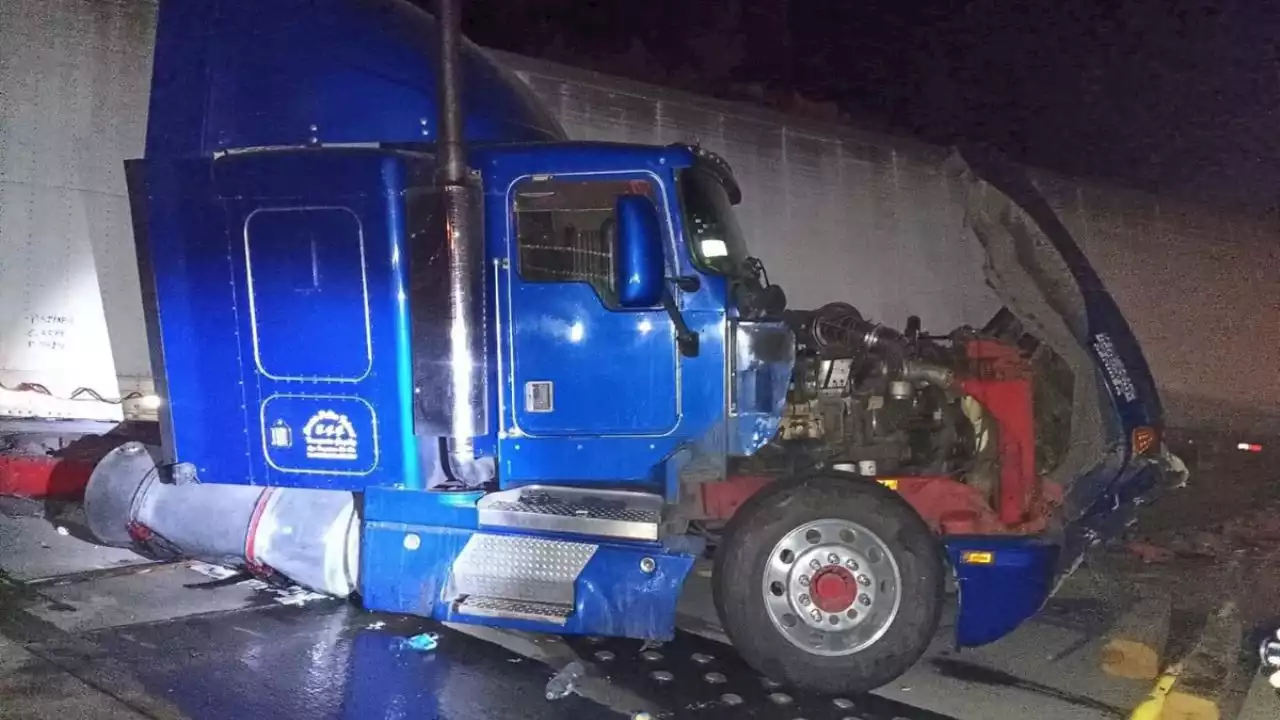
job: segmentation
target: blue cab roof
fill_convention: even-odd
[[[435,142],[437,121],[436,64],[437,33],[435,19],[406,0],[160,0],[146,153],[149,158],[207,156],[228,149],[326,144]],[[561,140],[566,133],[523,83],[470,42],[462,47],[464,133],[468,142],[517,142]]]

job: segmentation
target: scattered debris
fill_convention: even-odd
[[[202,562],[189,562],[187,565],[188,569],[216,580],[221,580],[233,577],[241,574],[240,571],[225,567]]]
[[[661,641],[649,640],[645,640],[640,648],[640,652],[643,653],[650,650],[655,650],[662,647],[665,644]]]
[[[57,534],[65,537],[70,535],[70,532],[67,527],[59,525],[56,529]]]
[[[573,661],[564,666],[546,685],[545,696],[547,700],[556,700],[561,699],[577,691],[577,683],[585,674],[585,668],[581,662]]]
[[[372,622],[366,625],[366,629],[371,630],[380,630],[386,627],[386,622],[381,620],[377,620],[379,621]]]
[[[438,646],[438,635],[435,633],[422,633],[411,637],[401,639],[398,646],[402,649],[407,649],[419,652],[430,652],[435,650]]]
[[[276,585],[255,577],[242,570],[225,567],[196,561],[186,563],[186,567],[195,572],[219,581],[224,581],[253,591],[273,594],[277,603],[288,606],[299,607],[317,600],[327,599],[331,596],[311,591],[298,585],[286,586]]]
[[[1149,542],[1143,541],[1133,541],[1126,544],[1126,549],[1145,563],[1159,563],[1168,562],[1174,559],[1175,553],[1171,550],[1165,547]]]
[[[282,605],[300,607],[313,601],[327,599],[329,596],[319,593],[312,592],[300,587],[295,586],[278,593],[277,602]]]

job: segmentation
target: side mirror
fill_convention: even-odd
[[[641,195],[623,195],[618,197],[615,208],[617,247],[615,262],[615,276],[619,305],[628,308],[653,307],[661,303],[665,287],[665,268],[660,221],[657,209],[652,201]]]

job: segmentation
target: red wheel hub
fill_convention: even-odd
[[[846,611],[853,603],[857,594],[857,584],[853,575],[843,567],[833,566],[819,570],[813,577],[811,583],[811,594],[813,603],[819,610],[829,613],[838,613]]]

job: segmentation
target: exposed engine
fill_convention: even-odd
[[[787,316],[797,335],[798,358],[787,410],[778,440],[793,455],[799,452],[807,463],[858,471],[866,475],[890,473],[948,474],[968,467],[976,451],[974,427],[965,416],[960,397],[953,391],[955,362],[950,347],[921,333],[918,319],[912,318],[903,333],[864,319],[853,306],[834,302],[815,311],[790,312]]]
[[[1071,375],[1048,347],[1023,334],[1014,316],[1003,310],[984,328],[959,327],[946,335],[927,335],[914,315],[901,332],[868,320],[851,304],[833,303],[813,311],[787,311],[786,316],[797,336],[797,360],[782,426],[772,446],[753,460],[749,471],[791,474],[818,466],[873,476],[948,476],[990,492],[999,484],[1001,463],[1009,460],[1000,453],[1001,425],[1019,424],[1005,433],[1024,433],[1022,446],[1033,452],[1020,470],[1033,476],[1049,471],[1061,450],[1043,439],[1070,435],[1056,430],[1070,420]]]

